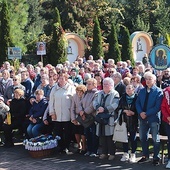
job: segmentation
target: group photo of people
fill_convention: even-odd
[[[42,135],[60,136],[61,139],[58,141],[57,152],[67,154],[79,154],[87,157],[95,157],[102,160],[106,159],[110,161],[114,161],[118,146],[117,142],[119,142],[123,151],[120,162],[143,163],[150,161],[150,144],[153,148],[152,159],[152,163],[155,167],[161,163],[160,148],[161,150],[160,134],[167,136],[168,140],[167,146],[168,154],[168,161],[166,168],[170,168],[170,72],[170,68],[161,71],[153,69],[148,60],[146,64],[141,61],[136,61],[133,67],[130,60],[116,62],[112,59],[104,60],[101,56],[98,60],[94,60],[92,54],[86,59],[78,56],[76,60],[71,64],[68,60],[63,64],[58,64],[55,66],[48,64],[45,65],[40,61],[36,65],[20,63],[20,67],[16,69],[6,60],[0,69],[0,131],[2,131],[2,138],[3,146],[7,148],[14,146],[16,140],[14,130],[17,130],[17,137],[22,140],[35,138]],[[127,138],[127,142],[114,140],[115,127],[118,123],[121,126],[124,122],[126,126]],[[140,144],[142,152],[142,157],[138,158],[136,152]],[[76,143],[76,150],[74,153],[70,148],[71,143]],[[149,140],[149,133],[152,137],[152,144]]]

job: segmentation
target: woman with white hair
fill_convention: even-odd
[[[115,110],[117,109],[119,101],[119,93],[115,90],[114,89],[114,81],[112,80],[113,79],[108,77],[103,80],[103,90],[99,91],[96,96],[93,102],[93,107],[94,107],[96,111],[96,115],[98,114],[105,113],[109,113],[110,115],[109,121],[107,125],[105,125],[98,123],[96,127],[96,135],[100,137],[101,139],[102,149],[102,153],[99,158],[102,159],[108,158],[108,160],[112,160],[114,159],[115,151],[115,146],[114,141],[112,141],[114,126],[114,118]]]

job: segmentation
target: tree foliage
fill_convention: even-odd
[[[38,40],[39,42],[39,38],[44,32],[44,25],[47,23],[43,17],[42,12],[43,14],[42,2],[38,0],[30,0],[26,2],[29,4],[28,14],[28,22],[24,30],[28,34],[25,34],[25,40],[27,48],[27,51],[30,53],[35,53],[35,45]]]
[[[118,40],[117,35],[118,35],[116,31],[116,28],[114,24],[112,24],[111,30],[109,38],[109,46],[108,55],[107,59],[111,58],[115,60],[115,62],[120,61],[121,61],[121,52],[120,52]]]
[[[0,64],[1,64],[6,60],[8,55],[7,56],[8,47],[12,46],[12,42],[10,32],[10,25],[9,14],[8,5],[6,0],[4,0],[2,3],[2,8],[0,14],[0,19],[1,23],[0,28]]]
[[[58,63],[63,63],[67,60],[66,55],[66,41],[64,37],[64,33],[63,29],[61,25],[60,15],[58,10],[56,7],[54,11],[54,16],[53,21],[54,19],[52,34],[52,38],[50,44],[50,62],[54,64],[52,65],[60,64]]]
[[[132,46],[131,44],[129,31],[126,27],[122,26],[121,28],[122,40],[122,48],[121,52],[122,58],[123,61],[130,60],[133,66],[134,64],[134,60],[132,52]]]
[[[27,32],[25,32],[25,28],[28,22],[28,10],[29,6],[27,2],[27,0],[13,0],[13,2],[8,1],[9,10],[10,24],[10,32],[12,40],[13,45],[21,48],[23,53],[25,53],[27,50],[25,39],[25,37],[27,34]]]
[[[100,57],[104,57],[102,42],[102,39],[100,25],[98,19],[98,17],[95,17],[94,22],[93,37],[92,53],[92,54],[94,58],[95,59],[99,59]]]

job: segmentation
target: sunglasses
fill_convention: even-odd
[[[13,81],[17,81],[17,79],[13,79]]]

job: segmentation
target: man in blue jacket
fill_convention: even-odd
[[[139,133],[142,149],[143,154],[142,158],[137,162],[139,163],[143,163],[148,161],[149,159],[149,151],[148,136],[149,132],[151,133],[153,141],[154,152],[153,159],[153,165],[159,165],[159,158],[160,142],[159,135],[160,117],[159,112],[160,114],[160,108],[162,100],[163,94],[162,90],[155,85],[156,81],[156,76],[150,72],[145,72],[144,77],[146,81],[146,87],[142,89],[139,93],[136,103],[136,108],[138,113],[139,119]]]

